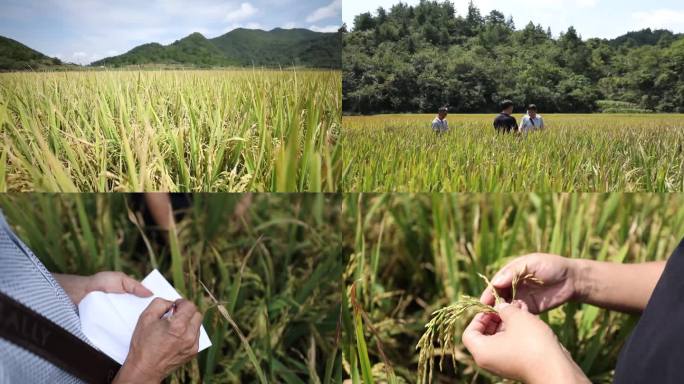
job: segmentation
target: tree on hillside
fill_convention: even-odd
[[[587,112],[597,110],[597,100],[609,100],[635,103],[639,108],[660,111],[682,111],[684,107],[684,36],[661,30],[646,30],[628,33],[613,40],[597,39],[583,40],[575,28],[570,27],[554,39],[550,29],[531,22],[518,31],[511,18],[495,10],[484,17],[472,1],[464,12],[459,12],[450,1],[421,0],[417,5],[395,4],[388,10],[380,8],[375,15],[366,12],[356,16],[353,29],[343,35],[343,77],[344,111],[353,113],[404,112],[432,112],[439,106],[447,104],[458,112],[494,112],[501,98],[510,98],[519,106],[534,102],[545,112]]]

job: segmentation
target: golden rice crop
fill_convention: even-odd
[[[432,383],[501,383],[502,379],[478,367],[463,345],[460,336],[471,319],[465,311],[492,310],[469,298],[479,297],[489,284],[478,273],[492,276],[515,257],[534,252],[545,252],[569,257],[621,263],[635,263],[667,259],[684,235],[684,194],[574,193],[439,194],[423,193],[344,194],[342,209],[342,242],[347,265],[344,275],[346,287],[342,299],[343,336],[342,345],[345,373],[351,383],[415,383],[427,378],[428,368],[443,359],[452,362],[433,372]],[[539,316],[551,326],[561,343],[593,383],[611,383],[617,356],[639,317],[602,309],[585,303],[569,302]],[[522,272],[518,282],[538,283]],[[413,349],[420,345],[420,354]]]
[[[271,191],[335,191],[339,177],[339,146],[341,84],[339,71],[214,70],[210,71],[110,71],[0,74],[0,134],[3,144],[0,148],[0,190],[19,191]]]
[[[668,114],[630,115],[626,114],[580,115],[544,114],[547,130],[526,135],[497,135],[492,127],[493,115],[448,115],[450,132],[440,136],[434,134],[429,126],[435,115],[382,115],[363,117],[344,117],[342,136],[343,156],[342,191],[400,191],[415,192],[432,191],[465,192],[583,191],[588,192],[615,191],[684,191],[684,115]]]

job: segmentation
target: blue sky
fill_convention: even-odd
[[[536,24],[541,24],[545,29],[548,25],[555,36],[573,25],[584,38],[596,37],[609,38],[616,37],[626,32],[649,27],[670,29],[676,32],[684,32],[684,0],[660,0],[642,1],[632,0],[473,0],[483,15],[494,9],[501,11],[507,16],[512,15],[517,28],[523,27],[531,20]],[[343,21],[352,27],[354,16],[363,12],[374,11],[380,6],[387,9],[400,1],[394,0],[343,0]],[[469,0],[453,0],[457,13],[463,16],[466,12]],[[417,4],[420,0],[403,0],[408,4]]]
[[[151,42],[168,44],[193,32],[199,32],[210,38],[218,36],[238,27],[255,28],[269,30],[277,27],[290,28],[299,27],[322,31],[335,31],[341,24],[341,0],[131,0],[0,0],[0,35],[14,39],[49,56],[83,64],[105,57],[124,53],[138,45]]]

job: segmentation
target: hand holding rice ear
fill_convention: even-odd
[[[521,381],[528,384],[555,383],[590,383],[582,371],[574,362],[565,349],[559,342],[550,327],[540,319],[528,311],[524,302],[517,300],[510,304],[503,303],[496,306],[497,313],[481,313],[476,316],[463,332],[462,341],[473,357],[478,366],[499,376]]]
[[[540,313],[563,304],[580,295],[582,291],[576,268],[571,259],[549,254],[535,253],[516,258],[505,266],[492,278],[491,285],[494,289],[488,288],[481,294],[480,301],[484,304],[494,306],[497,293],[508,302],[514,297],[524,302],[532,313]],[[516,284],[516,279],[521,277],[521,272],[533,275],[535,279],[541,280],[545,284],[530,284],[530,281],[522,284]]]
[[[497,331],[499,322],[491,321],[495,319],[500,310],[509,304],[498,294],[497,290],[486,276],[478,274],[487,284],[487,291],[491,292],[494,303],[489,304],[483,303],[469,296],[462,296],[459,302],[434,312],[431,321],[426,325],[426,329],[417,346],[420,350],[418,373],[419,383],[432,382],[432,372],[434,368],[434,341],[436,340],[443,351],[453,351],[452,358],[453,365],[456,366],[455,356],[456,354],[454,341],[459,323],[457,319],[479,312],[479,323],[485,325],[482,331],[488,330],[491,334]],[[528,312],[527,306],[524,302],[516,300],[518,286],[533,284],[539,286],[545,283],[528,271],[526,265],[523,265],[516,275],[512,277],[510,302]],[[440,358],[440,371],[443,367],[444,352]],[[488,320],[487,324],[483,323],[482,320]],[[496,302],[496,307],[491,306]]]
[[[440,361],[440,370],[442,369],[445,352],[453,350],[452,359],[455,367],[456,344],[454,344],[459,318],[477,312],[475,317],[466,328],[462,336],[463,344],[471,353],[477,365],[500,376],[533,384],[542,383],[589,383],[589,381],[557,339],[550,327],[536,316],[530,313],[526,302],[515,299],[518,292],[529,285],[537,287],[544,286],[545,283],[529,270],[526,264],[520,262],[515,265],[517,273],[509,273],[515,266],[509,266],[505,274],[497,276],[500,282],[510,282],[504,285],[510,295],[510,303],[506,302],[495,286],[483,275],[479,275],[487,284],[486,292],[490,292],[493,306],[464,295],[461,300],[455,304],[434,312],[418,345],[421,350],[419,359],[418,383],[432,383],[432,373],[434,366],[434,340],[438,343],[443,351]]]

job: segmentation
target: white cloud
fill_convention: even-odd
[[[663,28],[669,29],[678,28],[684,28],[684,11],[673,10],[669,9],[658,9],[656,10],[636,12],[632,13],[632,17],[637,24],[637,28],[656,28],[654,29]]]
[[[187,30],[193,31],[188,33],[194,33],[196,32],[201,34],[205,36],[206,37],[211,37],[213,36],[209,36],[214,32],[207,28],[201,27],[191,27]]]
[[[264,28],[260,23],[254,22],[250,22],[243,26],[243,28],[252,29],[264,29]]]
[[[246,3],[242,3],[238,9],[231,11],[226,15],[225,20],[231,22],[235,22],[247,19],[254,15],[258,12],[258,9],[253,6],[249,3],[244,2]]]
[[[139,45],[154,42],[167,45],[194,32],[199,32],[208,38],[216,37],[238,27],[268,30],[278,27],[295,28],[304,28],[310,25],[317,25],[317,30],[330,30],[338,28],[327,25],[339,24],[342,0],[297,1],[293,0],[116,0],[0,0],[0,35],[11,37],[39,51],[60,53],[61,59],[68,62],[85,62],[95,53],[104,57],[120,55]],[[335,19],[323,19],[327,15],[334,15]],[[78,51],[87,55],[72,55]],[[318,21],[305,21],[312,17]]]
[[[334,0],[329,4],[315,10],[306,18],[306,22],[311,23],[330,18],[340,17],[341,13],[342,5],[342,0]]]
[[[65,61],[80,64],[88,64],[91,60],[90,61],[89,56],[86,52],[80,51],[76,51],[78,52],[74,52],[69,56],[62,58],[61,59]]]
[[[312,25],[307,28],[313,31],[320,32],[337,32],[340,27],[339,25],[335,25],[321,26]]]
[[[492,9],[502,10],[517,9],[534,9],[536,13],[540,10],[551,10],[560,13],[569,8],[592,8],[596,6],[599,0],[545,0],[541,2],[537,0],[517,0],[514,7],[510,7],[508,2],[504,1],[490,0],[480,0],[473,3],[479,8],[482,13],[486,14]],[[471,0],[456,0],[455,2],[457,13],[464,15],[467,13],[468,5]]]
[[[592,8],[596,6],[598,0],[576,0],[576,5],[581,8]]]

